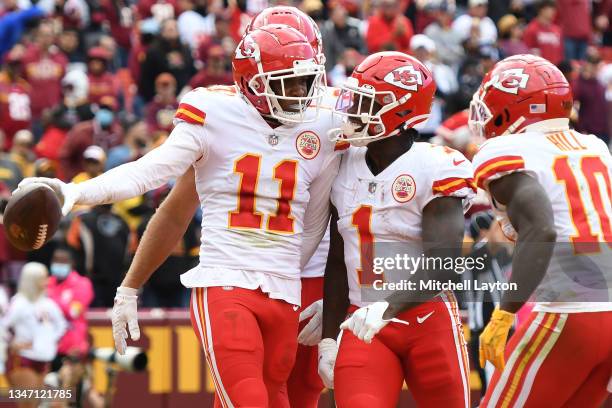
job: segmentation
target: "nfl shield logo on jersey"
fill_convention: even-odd
[[[278,145],[278,140],[279,140],[278,136],[273,134],[268,136],[268,142],[271,146],[275,146]]]
[[[400,203],[405,203],[411,200],[414,196],[416,192],[416,184],[414,180],[411,176],[406,174],[402,174],[395,179],[392,186],[392,194],[395,200]]]
[[[305,131],[298,136],[296,140],[296,148],[299,154],[305,159],[310,160],[315,158],[319,152],[320,148],[320,139],[314,132],[310,131]]]

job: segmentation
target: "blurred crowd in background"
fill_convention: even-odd
[[[383,50],[397,50],[413,54],[431,68],[438,85],[431,119],[420,129],[422,138],[458,149],[471,158],[477,145],[467,128],[467,107],[483,76],[499,59],[519,53],[537,53],[556,64],[571,82],[576,102],[572,123],[580,131],[595,134],[608,142],[611,133],[612,73],[611,30],[612,0],[492,0],[305,0],[301,1],[227,0],[0,0],[0,198],[5,202],[22,178],[30,176],[56,177],[65,181],[82,182],[114,167],[136,159],[163,142],[171,130],[173,115],[182,94],[195,87],[232,84],[231,61],[233,51],[252,15],[271,5],[294,5],[309,14],[321,26],[329,85],[339,86],[366,54]],[[109,206],[80,207],[67,217],[54,240],[40,250],[26,254],[11,248],[0,233],[0,282],[11,293],[16,289],[23,264],[34,261],[46,266],[55,277],[66,270],[51,262],[58,248],[69,248],[71,269],[90,280],[93,288],[92,307],[109,307],[150,217],[172,186],[168,185],[147,195]],[[177,276],[197,264],[200,217],[197,213],[183,240],[143,290],[142,302],[144,307],[183,307],[189,298]],[[465,224],[479,226],[477,232],[465,230],[475,240],[481,239],[482,214]]]

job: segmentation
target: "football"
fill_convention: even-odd
[[[18,190],[9,200],[5,209],[3,221],[8,240],[14,246],[23,251],[29,251],[41,248],[54,234],[58,228],[62,216],[60,200],[52,188],[42,183],[32,183]]]

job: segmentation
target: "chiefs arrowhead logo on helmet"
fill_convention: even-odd
[[[423,84],[422,76],[420,72],[414,69],[413,65],[407,65],[395,69],[387,74],[383,80],[388,83],[410,91],[417,91],[419,86]]]
[[[517,68],[515,69],[509,69],[503,72],[499,75],[494,75],[488,85],[492,86],[501,91],[516,95],[518,94],[519,89],[526,89],[529,79],[529,75],[524,73],[523,68]]]
[[[256,50],[256,46],[250,37],[244,37],[240,44],[237,47],[235,51],[235,59],[241,59],[250,58],[254,56]]]

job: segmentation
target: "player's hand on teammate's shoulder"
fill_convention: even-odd
[[[29,185],[34,183],[45,184],[55,191],[62,205],[62,213],[64,216],[68,214],[73,207],[77,202],[79,198],[78,190],[73,183],[68,184],[56,178],[34,177],[29,177],[24,179],[20,182],[16,191]]]
[[[122,286],[117,288],[117,292],[114,300],[114,304],[111,315],[113,335],[116,350],[123,356],[127,347],[126,341],[128,337],[128,329],[130,334],[131,339],[135,341],[140,339],[140,331],[137,318],[137,289]]]

